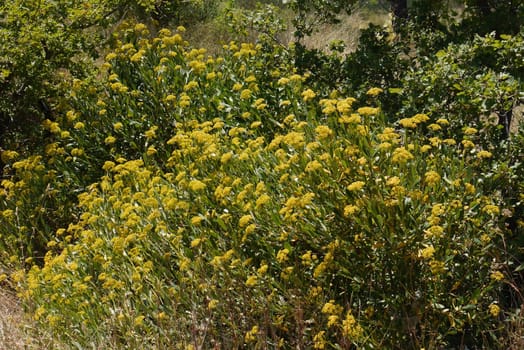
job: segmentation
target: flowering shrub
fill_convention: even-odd
[[[485,192],[480,173],[489,168],[493,155],[475,143],[473,126],[452,138],[447,135],[448,119],[431,120],[425,113],[408,116],[397,125],[390,124],[378,105],[379,87],[362,92],[359,99],[313,88],[287,64],[252,45],[227,44],[221,57],[205,57],[205,51],[190,48],[180,34],[165,30],[151,40],[144,37],[147,29],[139,24],[125,32],[113,53],[106,55],[105,74],[100,82],[78,81],[73,86],[70,111],[57,121],[42,124],[55,138],[44,155],[18,161],[16,153],[2,153],[15,175],[2,183],[2,226],[19,233],[27,221],[13,207],[31,211],[31,191],[47,187],[58,204],[70,192],[79,191],[77,216],[45,237],[47,252],[42,262],[12,275],[39,328],[67,346],[105,348],[254,348],[261,347],[302,348],[437,348],[465,344],[469,346],[495,346],[504,332],[505,303],[500,293],[509,276],[509,261],[502,243],[508,233],[503,221],[506,208],[499,192]],[[18,245],[21,239],[2,231],[2,244]],[[60,175],[69,179],[57,188]]]

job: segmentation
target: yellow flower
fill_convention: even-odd
[[[193,80],[191,81],[189,81],[185,86],[184,84],[183,90],[186,91],[192,90],[194,88],[198,87],[198,82],[197,82]]]
[[[244,237],[243,235],[242,241],[245,242],[245,239],[246,241],[248,235],[256,230],[257,227],[256,224],[251,224],[246,227],[244,233],[245,231]]]
[[[345,99],[337,101],[337,105],[336,107],[338,112],[342,114],[347,114],[351,112],[351,109],[352,105],[356,100],[355,98],[350,97]]]
[[[147,139],[151,139],[156,137],[156,131],[158,128],[158,126],[153,126],[143,134],[145,135]]]
[[[440,125],[438,124],[433,123],[429,125],[428,124],[428,129],[430,129],[432,131],[438,131],[442,129]]]
[[[359,207],[355,205],[348,205],[344,207],[344,216],[347,217],[351,216],[359,210]]]
[[[333,135],[333,131],[327,126],[323,125],[320,125],[315,128],[315,130],[316,134],[319,139],[325,139],[330,137]]]
[[[429,264],[431,272],[435,275],[443,273],[445,270],[445,265],[443,261],[434,260],[434,259],[429,262]]]
[[[484,206],[482,209],[482,211],[490,215],[498,215],[500,212],[500,210],[498,206],[489,204],[489,205]]]
[[[252,220],[252,216],[248,214],[249,215],[245,215],[240,218],[238,224],[240,228],[247,226],[248,223]]]
[[[106,137],[104,141],[105,143],[105,144],[109,145],[114,143],[115,141],[116,143],[116,138],[113,136],[109,136],[107,137]]]
[[[433,225],[426,230],[424,231],[426,235],[424,235],[428,238],[434,238],[432,237],[438,238],[442,237],[444,230],[441,226],[437,225]]]
[[[332,315],[328,316],[328,321],[327,326],[330,327],[335,326],[337,325],[339,320],[339,316],[335,315]]]
[[[10,150],[6,150],[1,153],[1,158],[3,162],[8,162],[15,159],[19,156],[19,153],[15,151]]]
[[[202,241],[202,238],[196,238],[192,240],[190,244],[191,247],[194,248],[198,246],[199,246]]]
[[[271,198],[270,196],[266,194],[262,194],[258,199],[257,197],[256,203],[256,207],[257,209],[267,203],[271,200]]]
[[[84,154],[84,150],[79,148],[73,148],[71,151],[71,155],[74,156],[79,157],[77,156],[82,156]]]
[[[107,171],[111,169],[115,166],[115,163],[111,161],[105,161],[105,162],[102,168],[103,170]]]
[[[208,306],[207,306],[209,310],[212,310],[216,308],[219,303],[220,302],[216,299],[212,299],[208,302]]]
[[[232,88],[233,91],[240,91],[238,90],[242,89],[243,85],[240,83],[238,82],[234,84]]]
[[[343,310],[344,309],[340,306],[336,304],[334,300],[331,300],[324,304],[324,305],[321,311],[322,313],[327,314],[340,314]]]
[[[157,151],[155,147],[151,146],[149,146],[146,152],[147,156],[151,156],[157,153]]]
[[[141,49],[140,50],[130,57],[131,62],[136,62],[140,61],[145,53],[145,50]]]
[[[317,256],[313,255],[311,251],[308,251],[301,256],[302,264],[306,266],[309,266],[316,257]]]
[[[313,160],[307,164],[305,168],[305,172],[314,172],[319,169],[322,169],[322,164],[316,160]]]
[[[386,185],[391,186],[397,186],[399,185],[401,181],[399,177],[395,176],[394,176],[386,180]]]
[[[220,160],[222,164],[224,164],[228,162],[233,156],[233,153],[231,152],[227,152],[229,153],[225,153],[222,155]]]
[[[338,121],[343,124],[357,124],[362,122],[360,115],[355,113],[352,113],[350,116],[344,115],[339,118]]]
[[[120,122],[116,122],[118,123],[114,123],[113,126],[114,130],[117,131],[123,128],[123,124]]]
[[[199,191],[203,190],[206,186],[206,184],[199,180],[191,180],[189,183],[189,187],[191,190],[196,192]]]
[[[350,191],[358,191],[362,189],[365,185],[365,182],[361,181],[356,181],[347,186],[347,189]]]
[[[496,281],[500,281],[504,279],[504,274],[499,271],[494,271],[496,272],[491,273],[490,277],[491,279]]]
[[[334,104],[326,104],[324,108],[322,109],[322,113],[324,113],[326,115],[330,115],[336,112],[337,110]]]
[[[74,126],[75,129],[80,130],[78,129],[83,129],[85,126],[86,125],[82,122],[77,122]]]
[[[466,193],[470,194],[474,194],[476,190],[475,186],[469,183],[465,183],[464,185],[466,192]]]
[[[417,123],[420,123],[428,121],[431,118],[425,114],[416,114],[416,115],[412,117]]]
[[[307,102],[315,98],[316,97],[316,93],[312,90],[310,89],[307,89],[301,93],[304,102]]]
[[[161,28],[163,29],[160,29],[158,33],[159,37],[163,37],[170,36],[172,33],[169,29],[165,28]]]
[[[242,91],[240,95],[240,98],[244,100],[250,98],[252,93],[251,90],[247,89],[246,89],[242,90]]]
[[[380,108],[366,107],[361,107],[357,109],[357,113],[361,115],[366,116],[376,115],[380,112]]]
[[[262,124],[262,122],[258,121],[254,121],[256,122],[251,123],[250,127],[251,129],[255,129],[261,126]]]
[[[444,205],[439,203],[440,204],[436,204],[432,207],[432,211],[431,212],[433,216],[439,216],[445,213],[445,209]]]
[[[246,286],[248,287],[252,287],[256,285],[257,283],[257,277],[256,275],[252,275],[248,277],[245,283]]]
[[[464,131],[464,134],[467,135],[473,135],[477,133],[479,131],[475,128],[471,127],[467,127]]]
[[[305,142],[305,138],[303,133],[298,132],[294,132],[292,131],[285,135],[282,139],[283,142],[288,145],[297,149],[304,146]]]
[[[288,258],[289,250],[285,248],[285,249],[280,250],[277,254],[276,259],[279,263],[283,263],[288,260]]]
[[[143,322],[145,318],[145,316],[141,315],[137,317],[134,320],[134,324],[135,326],[139,326],[143,325],[144,322]]]
[[[423,153],[425,153],[429,151],[432,147],[431,145],[424,145],[420,148],[420,152]]]
[[[325,349],[326,343],[327,343],[325,337],[325,331],[321,331],[315,335],[313,339],[314,345],[313,343],[313,348],[316,349],[322,350]]]
[[[419,251],[419,257],[421,257],[425,259],[429,259],[430,258],[434,255],[435,249],[432,245],[429,246]]]
[[[376,96],[383,92],[384,91],[380,88],[375,87],[370,89],[366,92],[367,95],[372,96]]]
[[[44,315],[46,311],[44,307],[42,305],[35,310],[33,317],[34,320],[38,320]]]
[[[281,78],[277,81],[278,86],[279,85],[287,85],[290,81],[290,79],[283,77]]]
[[[266,101],[262,98],[259,98],[254,102],[252,106],[256,108],[258,110],[262,110],[266,108],[268,104],[264,103]]]
[[[486,158],[490,158],[492,157],[492,153],[488,151],[482,150],[477,153],[477,158],[482,159]]]
[[[268,268],[268,266],[269,265],[265,264],[261,266],[260,266],[258,270],[257,271],[258,274],[263,275],[267,272]]]
[[[256,339],[256,337],[259,332],[259,327],[255,325],[256,326],[253,326],[251,330],[247,332],[244,339],[246,343],[254,342]]]
[[[110,52],[112,53],[107,54],[105,58],[106,61],[108,62],[116,58],[117,56],[114,52]]]
[[[345,318],[342,323],[342,331],[343,335],[352,340],[358,340],[362,337],[363,333],[363,329],[358,323],[350,311],[348,311]]]
[[[461,142],[464,147],[464,148],[468,149],[466,148],[474,148],[475,146],[475,145],[472,141],[468,140],[464,140]]]
[[[280,102],[279,105],[279,106],[283,107],[291,105],[291,101],[287,100],[284,100]]]
[[[304,80],[304,78],[298,74],[295,74],[291,75],[289,79],[294,82],[298,82]]]
[[[498,316],[500,312],[500,307],[496,304],[493,303],[489,305],[489,313],[494,317],[498,317]]]
[[[402,127],[407,128],[416,128],[417,124],[417,121],[413,118],[404,118],[400,120],[399,119],[399,123]]]
[[[425,180],[428,185],[431,186],[435,185],[439,183],[441,179],[440,175],[435,171],[429,171],[425,173]]]
[[[137,23],[134,28],[135,31],[137,32],[141,32],[147,30],[147,26],[145,24],[141,23]]]
[[[408,150],[402,147],[398,147],[400,148],[397,148],[393,151],[392,160],[393,163],[397,163],[401,164],[405,163],[409,160],[413,159],[414,157]]]

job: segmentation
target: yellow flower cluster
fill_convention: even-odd
[[[179,33],[161,29],[158,40],[140,39],[121,44],[105,57],[110,73],[98,91],[84,91],[85,97],[95,96],[88,119],[78,106],[59,121],[44,121],[43,125],[56,139],[46,147],[45,155],[25,158],[15,151],[3,151],[1,156],[16,176],[1,181],[0,199],[13,206],[0,210],[0,229],[31,233],[29,223],[21,230],[19,204],[46,211],[34,198],[54,199],[62,179],[89,163],[98,173],[92,184],[83,185],[73,220],[53,233],[43,264],[16,278],[26,287],[23,296],[35,303],[33,318],[50,327],[72,327],[101,333],[116,329],[134,334],[168,334],[185,345],[197,329],[209,329],[209,337],[226,332],[222,339],[239,337],[238,348],[266,342],[269,335],[285,335],[300,327],[293,320],[314,320],[303,335],[305,345],[324,350],[336,339],[349,343],[375,342],[376,325],[384,321],[379,311],[390,298],[406,298],[405,284],[433,297],[422,307],[463,302],[452,295],[432,294],[440,280],[446,286],[463,279],[462,259],[472,259],[488,249],[498,216],[504,209],[497,198],[480,197],[477,179],[463,169],[485,164],[492,154],[473,145],[473,152],[464,152],[465,145],[441,135],[448,121],[443,118],[428,126],[431,136],[408,132],[386,122],[380,109],[334,93],[324,99],[325,91],[307,86],[305,77],[284,66],[272,67],[270,74],[261,74],[257,46],[232,43],[225,46],[226,57],[207,57],[205,50],[189,49]],[[402,128],[415,129],[430,118],[423,113],[397,122]],[[495,284],[505,280],[502,272],[492,270],[477,278],[476,283]],[[27,185],[39,183],[46,196],[34,196]],[[368,102],[383,91],[373,87],[363,97]],[[492,303],[487,312],[496,317],[500,307]],[[130,77],[142,79],[140,89],[131,83]],[[133,35],[147,32],[145,27],[132,28]],[[467,138],[478,134],[478,130],[464,129]],[[132,72],[119,63],[132,61]],[[71,326],[59,320],[71,317]],[[482,300],[484,313],[490,301]],[[227,318],[231,329],[221,327]],[[183,348],[171,342],[166,348]]]

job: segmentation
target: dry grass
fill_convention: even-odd
[[[340,22],[336,24],[327,23],[319,25],[316,31],[310,36],[305,38],[303,42],[307,48],[318,49],[327,52],[332,41],[341,40],[345,43],[346,48],[344,53],[349,53],[353,51],[357,48],[361,30],[367,28],[370,24],[391,27],[391,18],[387,11],[383,9],[376,9],[372,11],[365,8],[359,8],[349,15],[343,14],[339,16]],[[215,18],[202,22],[196,23],[189,27],[184,37],[195,46],[206,48],[210,54],[215,54],[221,51],[222,45],[230,42],[235,39],[235,35],[229,32],[226,24],[219,18]],[[295,29],[293,28],[292,21],[294,15],[291,10],[282,8],[279,13],[288,28],[276,38],[280,44],[287,45],[295,40],[293,34]],[[257,37],[257,32],[250,32],[245,41],[256,41]]]
[[[305,45],[310,48],[321,49],[319,50],[327,51],[331,42],[335,40],[341,40],[346,44],[345,54],[352,52],[357,48],[360,36],[360,32],[371,24],[391,27],[391,18],[386,11],[371,12],[364,10],[357,10],[349,15],[341,15],[339,24],[323,24],[319,26],[317,31],[312,35],[304,40]]]
[[[508,346],[508,350],[519,350],[524,349],[524,304],[522,304],[519,312],[512,316],[509,322],[507,338]]]
[[[30,343],[22,329],[24,322],[24,317],[22,309],[14,293],[4,288],[0,288],[0,350],[10,350],[27,349]]]

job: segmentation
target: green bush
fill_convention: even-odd
[[[69,82],[76,78],[83,79],[94,74],[96,69],[95,61],[101,52],[106,50],[110,37],[108,33],[112,31],[115,25],[125,19],[139,19],[153,26],[159,21],[163,23],[196,22],[214,14],[217,1],[165,1],[161,0],[115,1],[100,0],[92,1],[73,1],[69,0],[49,1],[24,0],[20,1],[6,0],[0,8],[0,39],[2,43],[0,50],[0,88],[2,92],[0,99],[0,135],[2,136],[0,146],[5,148],[26,146],[31,149],[42,142],[42,135],[38,135],[38,126],[43,118],[51,119],[55,118]]]
[[[451,136],[466,126],[473,125],[482,130],[483,141],[491,147],[496,147],[501,139],[508,136],[512,108],[519,103],[522,86],[522,62],[511,58],[522,54],[522,42],[524,38],[520,35],[515,37],[507,36],[501,39],[496,39],[492,36],[482,38],[478,37],[471,43],[450,46],[445,50],[440,51],[422,67],[410,70],[403,79],[402,84],[403,92],[401,97],[404,107],[399,111],[400,115],[423,109],[427,114],[448,118],[452,123]]]
[[[39,329],[67,346],[117,348],[231,348],[250,347],[315,348],[433,348],[458,346],[504,348],[505,317],[511,313],[500,293],[511,278],[511,261],[503,247],[509,233],[503,222],[508,211],[500,192],[485,187],[483,176],[495,162],[493,153],[479,145],[472,127],[451,138],[446,135],[451,120],[416,114],[394,126],[377,106],[382,90],[376,87],[360,94],[359,99],[314,91],[293,69],[252,45],[227,45],[222,57],[208,58],[203,51],[189,48],[179,33],[160,31],[160,37],[148,40],[139,36],[146,29],[140,25],[129,29],[116,50],[106,56],[108,72],[98,85],[79,81],[73,90],[72,109],[57,123],[47,122],[43,125],[57,137],[46,158],[44,173],[52,165],[59,174],[76,173],[93,177],[72,183],[70,189],[81,190],[78,217],[49,237],[44,264],[13,275]],[[1,217],[16,227],[16,213],[5,208]],[[4,186],[4,200],[26,186]],[[29,186],[36,181],[28,178],[23,182]]]

